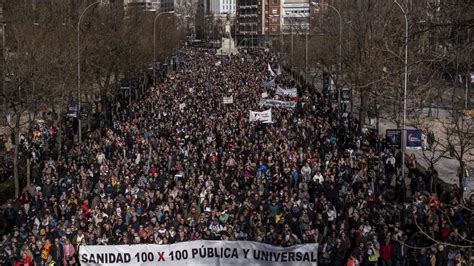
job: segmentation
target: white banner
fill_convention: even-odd
[[[264,92],[261,94],[261,98],[267,98],[268,97],[268,93],[267,92]]]
[[[223,97],[223,103],[226,104],[232,104],[233,102],[233,96],[229,96],[231,97]]]
[[[249,121],[252,122],[256,121],[260,121],[264,123],[272,123],[272,116],[271,109],[261,112],[250,111],[249,116]]]
[[[259,103],[260,106],[274,107],[278,108],[293,109],[296,107],[296,102],[290,101],[285,101],[270,99],[261,99]]]
[[[270,63],[268,63],[268,71],[270,72],[271,76],[275,76],[275,74],[270,65]]]
[[[277,89],[276,94],[282,96],[296,97],[298,96],[297,91],[297,89],[295,88],[288,89],[284,89],[278,86]]]
[[[313,244],[295,245],[295,246],[283,248],[256,242],[244,241],[193,241],[167,245],[158,245],[154,244],[144,245],[87,246],[80,246],[79,253],[79,258],[81,265],[91,266],[94,265],[132,265],[136,266],[140,265],[147,266],[165,265],[169,266],[198,265],[259,265],[263,266],[268,265],[294,265],[303,266],[310,265],[317,266],[318,244]]]

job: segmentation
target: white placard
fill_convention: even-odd
[[[249,114],[249,121],[252,122],[259,121],[263,123],[272,123],[272,116],[271,109],[261,112],[250,111]]]
[[[233,102],[233,97],[231,96],[229,97],[223,97],[223,103],[226,104],[232,104]]]

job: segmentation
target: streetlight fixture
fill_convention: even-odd
[[[338,69],[339,83],[341,79],[342,65],[342,18],[339,10],[335,7],[331,5],[326,3],[322,4],[311,2],[311,5],[318,7],[322,5],[326,6],[334,10],[337,14],[339,18],[339,67]],[[340,84],[337,85],[339,85],[338,92],[338,103],[339,111],[341,108],[341,91]]]
[[[161,14],[174,14],[174,11],[168,11],[166,12],[160,12],[155,16],[154,23],[154,28],[153,47],[154,55],[153,66],[153,85],[155,88],[156,84],[156,23]]]
[[[404,83],[403,106],[403,111],[402,134],[402,170],[402,175],[404,178],[405,174],[405,162],[406,140],[406,115],[407,103],[406,96],[407,92],[408,72],[408,41],[409,31],[408,20],[407,15],[405,10],[397,0],[393,0],[393,1],[399,8],[402,12],[405,20],[405,47],[404,70],[405,72],[404,77]]]
[[[77,71],[78,93],[78,108],[77,112],[78,124],[78,138],[79,144],[82,140],[82,133],[81,102],[81,80],[80,47],[80,28],[81,22],[83,17],[87,11],[89,9],[98,4],[102,3],[102,0],[97,0],[97,1],[91,4],[84,9],[79,18],[77,26]]]

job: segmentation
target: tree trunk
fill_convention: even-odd
[[[61,109],[60,109],[56,123],[57,129],[57,138],[58,142],[57,143],[57,148],[56,146],[58,156],[57,159],[59,160],[60,156],[61,158],[62,150],[63,136],[62,119],[63,114],[62,113]]]
[[[461,202],[464,198],[464,180],[466,172],[466,167],[464,162],[462,161],[461,160],[460,164],[458,176],[459,180],[460,196]]]
[[[31,178],[31,158],[27,157],[27,163],[26,168],[27,166],[26,172],[27,170],[26,177],[26,183],[27,181],[26,187],[28,188],[30,186]]]
[[[367,111],[367,102],[368,94],[366,89],[363,89],[360,94],[360,101],[361,101],[359,113],[359,131],[360,129],[361,131],[365,124],[365,120]]]
[[[20,120],[21,116],[22,115],[18,114],[15,122],[14,133],[15,141],[14,156],[13,160],[14,180],[15,194],[15,198],[18,198],[20,191],[19,172],[18,165],[19,163],[18,158],[19,154],[20,136]]]

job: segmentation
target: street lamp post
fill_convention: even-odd
[[[102,2],[101,0],[97,0],[97,1],[91,4],[84,9],[79,18],[77,26],[77,71],[78,93],[78,109],[77,113],[78,125],[78,141],[81,142],[82,140],[82,128],[81,107],[81,71],[80,50],[80,25],[83,17],[87,11],[89,9],[95,5],[96,5]]]
[[[153,66],[153,85],[155,88],[156,84],[156,22],[160,15],[165,14],[172,14],[175,12],[173,11],[169,11],[165,12],[160,12],[155,16],[154,23],[153,48],[154,53]]]
[[[338,73],[339,79],[338,83],[340,83],[342,76],[341,78],[342,70],[342,18],[340,13],[338,9],[335,7],[329,4],[326,3],[322,5],[324,5],[334,10],[337,14],[339,18],[339,64]],[[341,108],[341,91],[340,84],[337,85],[339,85],[338,92],[338,105],[339,111]],[[313,2],[311,4],[315,6],[319,6],[320,5]]]
[[[404,70],[404,83],[403,106],[403,111],[402,134],[402,169],[401,169],[403,178],[405,175],[405,162],[406,140],[406,115],[407,103],[406,96],[407,92],[408,72],[408,41],[409,31],[408,20],[406,12],[399,2],[395,1],[397,0],[393,0],[395,4],[399,7],[402,12],[404,16],[405,22],[405,47]]]
[[[309,24],[307,30],[306,28],[305,41],[305,71],[307,75],[308,69],[308,45],[309,29]]]
[[[290,61],[291,67],[293,67],[294,57],[294,44],[293,27],[293,21],[290,21],[291,37],[291,56]]]

